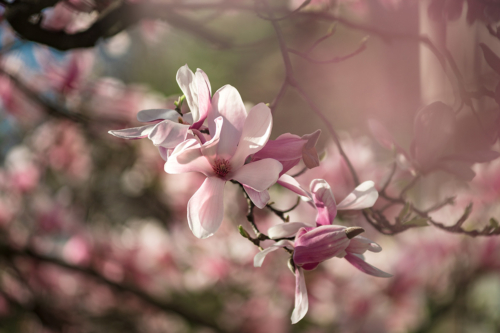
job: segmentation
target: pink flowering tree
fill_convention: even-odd
[[[498,316],[500,257],[500,11],[495,1],[466,0],[393,1],[261,0],[225,1],[1,0],[0,48],[0,321],[7,332],[430,332],[455,327],[468,327],[472,331],[500,331]]]

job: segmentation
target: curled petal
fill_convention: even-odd
[[[271,110],[265,104],[261,103],[255,106],[250,110],[243,127],[239,143],[231,162],[233,168],[236,169],[242,166],[248,156],[257,152],[263,148],[268,140],[272,129],[272,119]]]
[[[158,120],[170,120],[178,123],[178,119],[180,116],[178,112],[174,110],[168,109],[148,109],[146,110],[142,110],[138,112],[137,116],[137,120],[141,122],[150,122]]]
[[[271,239],[286,238],[296,235],[298,231],[302,228],[310,229],[313,227],[305,223],[299,222],[289,222],[285,223],[281,223],[272,227],[268,229],[268,235]]]
[[[470,181],[474,178],[476,174],[472,169],[473,162],[453,160],[442,160],[438,165],[439,168],[445,170],[445,171],[455,175],[460,178],[466,181]]]
[[[243,185],[244,188],[249,197],[255,205],[256,206],[260,209],[264,208],[269,201],[270,200],[270,196],[268,191],[267,190],[259,192],[245,185]]]
[[[302,187],[293,177],[286,174],[282,174],[284,175],[281,175],[277,182],[280,185],[302,196],[312,200],[312,196],[305,190]]]
[[[364,261],[361,255],[353,253],[348,253],[345,257],[346,261],[347,260],[354,266],[361,271],[367,274],[378,277],[392,277],[392,275],[381,270],[369,264]]]
[[[154,124],[150,125],[148,125],[140,127],[131,128],[119,130],[116,130],[108,131],[108,133],[114,136],[124,139],[138,139],[147,137],[151,132],[154,126]]]
[[[265,159],[244,165],[235,172],[231,177],[231,178],[259,192],[266,190],[278,180],[279,174],[282,169],[282,165],[278,161],[271,159]]]
[[[361,236],[357,236],[350,240],[351,241],[346,249],[347,252],[353,253],[362,254],[368,250],[372,252],[379,252],[383,249],[380,246],[369,239],[366,238]]]
[[[162,121],[154,126],[148,137],[156,146],[162,146],[168,148],[175,148],[179,144],[185,140],[189,129],[189,125],[182,124],[177,122],[169,121]]]
[[[193,117],[194,122],[199,120],[198,97],[198,87],[197,82],[194,74],[189,68],[187,64],[179,69],[176,76],[177,82],[183,93],[185,97]]]
[[[282,240],[278,242],[277,242],[271,246],[261,251],[255,255],[254,260],[254,267],[261,267],[264,260],[267,255],[271,252],[275,251],[280,248],[282,248],[286,246],[291,246],[289,247],[293,248],[293,244],[291,241],[287,240]]]
[[[199,238],[207,238],[217,231],[222,221],[224,212],[223,201],[223,192],[225,181],[216,177],[208,177],[188,202],[187,211],[188,224],[194,235]]]
[[[292,313],[291,320],[292,324],[294,324],[301,320],[306,314],[308,310],[308,298],[304,274],[303,270],[299,267],[296,267],[295,272],[296,281],[295,302],[295,307]]]
[[[355,190],[348,195],[344,200],[337,205],[337,209],[342,210],[349,210],[362,209],[372,207],[378,198],[378,193],[376,189],[373,181],[366,181],[361,184],[355,188]]]
[[[337,208],[335,200],[329,184],[325,180],[321,179],[315,179],[310,183],[310,188],[313,198],[315,204],[318,212],[317,214],[316,221],[317,225],[330,225],[333,221],[337,214]]]

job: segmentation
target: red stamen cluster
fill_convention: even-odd
[[[215,163],[212,167],[214,171],[218,177],[223,178],[231,171],[231,166],[228,160],[222,159],[217,158],[216,160],[215,158]]]

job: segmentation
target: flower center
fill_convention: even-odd
[[[217,158],[216,160],[215,158],[215,163],[212,167],[217,176],[223,178],[231,171],[231,166],[228,160],[222,159]]]

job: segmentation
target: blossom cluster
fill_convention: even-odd
[[[319,158],[315,148],[320,131],[300,137],[289,133],[280,136],[275,140],[269,140],[272,128],[272,114],[270,108],[263,103],[255,105],[247,112],[239,92],[233,86],[225,85],[213,94],[208,76],[199,68],[194,74],[186,64],[177,71],[177,81],[184,95],[176,102],[176,109],[151,109],[140,111],[137,116],[138,121],[151,123],[140,127],[108,131],[112,135],[126,139],[148,138],[158,149],[165,162],[164,170],[170,174],[178,174],[195,172],[204,176],[205,180],[187,203],[187,218],[190,229],[197,238],[206,238],[214,234],[222,223],[224,212],[224,188],[227,181],[239,184],[252,204],[263,209],[271,199],[268,190],[276,182],[301,196],[317,210],[316,227],[300,222],[285,222],[268,229],[269,237],[277,242],[255,256],[254,265],[259,268],[269,252],[285,247],[292,255],[290,259],[292,270],[296,277],[295,309],[292,315],[292,323],[296,323],[305,316],[308,306],[303,270],[315,269],[322,261],[335,257],[344,258],[361,271],[374,276],[383,277],[392,276],[365,262],[362,255],[365,251],[380,252],[380,246],[366,238],[359,236],[365,230],[359,227],[347,227],[332,224],[338,210],[364,209],[372,206],[379,196],[371,180],[361,184],[338,205],[326,180],[316,179],[311,182],[310,192],[306,190],[291,176],[286,173],[302,161],[308,169],[319,166]],[[181,105],[185,99],[190,111],[182,114]],[[243,235],[249,237],[245,230]]]

